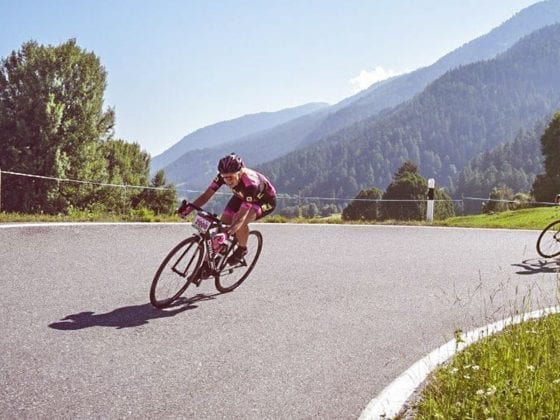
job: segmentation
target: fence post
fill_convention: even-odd
[[[426,218],[429,223],[433,223],[434,205],[434,193],[435,181],[432,177],[428,181],[427,205],[427,214]]]

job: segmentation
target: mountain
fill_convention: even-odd
[[[560,22],[560,0],[551,0],[538,3],[523,10],[489,33],[474,40],[446,55],[432,65],[412,72],[376,83],[367,89],[330,107],[320,107],[314,112],[306,114],[305,118],[297,118],[257,132],[243,133],[225,130],[227,133],[215,133],[210,130],[216,126],[220,127],[222,123],[199,130],[203,134],[198,141],[191,139],[197,132],[188,136],[171,149],[153,159],[152,170],[163,166],[169,180],[176,183],[186,183],[192,188],[203,188],[209,176],[214,173],[216,160],[221,156],[232,151],[242,154],[251,166],[275,159],[292,151],[306,147],[326,138],[337,138],[334,133],[357,122],[365,120],[407,100],[423,90],[428,84],[449,70],[461,65],[491,58],[510,47],[513,43],[534,30],[555,22]],[[179,144],[183,147],[187,144],[196,145],[185,152],[180,151]],[[162,160],[163,154],[168,159]],[[191,151],[198,148],[203,150]]]
[[[185,183],[191,189],[199,190],[208,186],[209,182],[215,175],[217,170],[216,166],[219,159],[228,153],[235,152],[242,156],[248,166],[253,166],[285,155],[291,151],[298,149],[302,141],[312,130],[316,128],[323,119],[325,114],[321,109],[270,129],[243,137],[233,142],[226,143],[216,147],[197,150],[186,153],[165,167],[166,176],[170,180],[179,184]]]
[[[234,150],[246,157],[246,161],[251,165],[260,164],[319,141],[346,127],[375,115],[384,110],[404,102],[423,90],[428,84],[449,70],[461,65],[491,58],[510,47],[513,43],[534,30],[555,22],[560,22],[560,0],[552,0],[538,3],[524,9],[495,29],[446,55],[432,65],[412,72],[376,83],[367,89],[330,107],[320,106],[315,112],[307,113],[305,118],[286,119],[280,123],[267,126],[252,127],[252,131],[244,131],[230,130],[230,124],[243,123],[236,120],[204,128],[186,137],[167,151],[153,159],[152,171],[163,166],[169,180],[176,183],[186,183],[192,188],[202,188],[208,177],[213,173],[216,160],[221,156]]]
[[[488,33],[469,42],[444,56],[432,65],[376,83],[363,91],[342,101],[333,107],[333,111],[317,129],[306,139],[306,143],[310,144],[335,132],[340,129],[353,123],[374,115],[384,109],[393,107],[404,102],[423,90],[430,83],[448,71],[457,67],[475,62],[493,58],[498,54],[506,50],[523,37],[540,28],[560,22],[560,0],[550,0],[537,3],[524,9],[502,24]]]
[[[536,123],[534,127],[527,129],[520,130],[513,141],[500,145],[473,158],[459,173],[458,178],[456,196],[475,197],[488,197],[494,187],[505,186],[511,188],[513,192],[530,192],[535,178],[544,171],[540,140],[551,116]]]
[[[248,115],[228,121],[217,123],[200,129],[186,136],[177,143],[159,155],[155,156],[151,162],[151,172],[155,172],[171,163],[186,153],[193,150],[206,148],[229,142],[260,131],[266,130],[302,116],[329,106],[325,103],[311,103],[308,104],[275,112],[264,112]]]
[[[452,187],[458,172],[476,155],[512,139],[519,130],[527,127],[560,108],[560,24],[555,24],[534,32],[494,59],[463,66],[446,73],[409,101],[377,116],[358,122],[315,144],[263,165],[259,169],[268,174],[280,191],[294,193],[301,189],[305,194],[327,197],[352,197],[361,189],[374,187],[383,188],[392,180],[392,175],[404,160],[411,160],[418,164],[421,172],[426,176],[436,178],[438,184]]]

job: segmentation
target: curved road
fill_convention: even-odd
[[[141,418],[356,419],[374,396],[415,361],[453,337],[455,329],[468,330],[508,316],[520,308],[529,288],[534,303],[530,310],[555,304],[558,262],[539,259],[533,247],[539,232],[379,226],[255,225],[264,233],[265,245],[261,259],[251,277],[235,292],[218,295],[210,281],[200,287],[203,299],[165,311],[154,310],[147,301],[152,275],[170,248],[191,231],[189,225],[73,225],[44,227],[0,228],[0,320],[0,418]]]

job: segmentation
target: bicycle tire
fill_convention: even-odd
[[[545,258],[552,258],[560,255],[560,220],[558,220],[553,222],[543,229],[538,238],[536,245],[536,249],[539,254],[540,255]]]
[[[169,306],[181,296],[192,282],[198,273],[199,269],[202,264],[204,252],[201,244],[199,238],[193,236],[182,241],[173,248],[164,259],[160,265],[154,276],[150,290],[150,301],[153,306],[160,309]]]
[[[245,264],[232,267],[227,264],[228,258],[233,254],[235,247],[232,247],[226,255],[221,266],[220,273],[215,275],[215,286],[217,290],[223,293],[231,292],[244,282],[252,271],[256,264],[260,256],[262,250],[263,242],[262,234],[258,231],[250,231],[247,244],[248,253],[243,260]]]

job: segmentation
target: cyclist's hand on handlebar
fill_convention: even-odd
[[[188,216],[192,211],[193,209],[190,205],[186,200],[183,200],[180,206],[177,210],[177,214],[182,218],[184,218]]]

